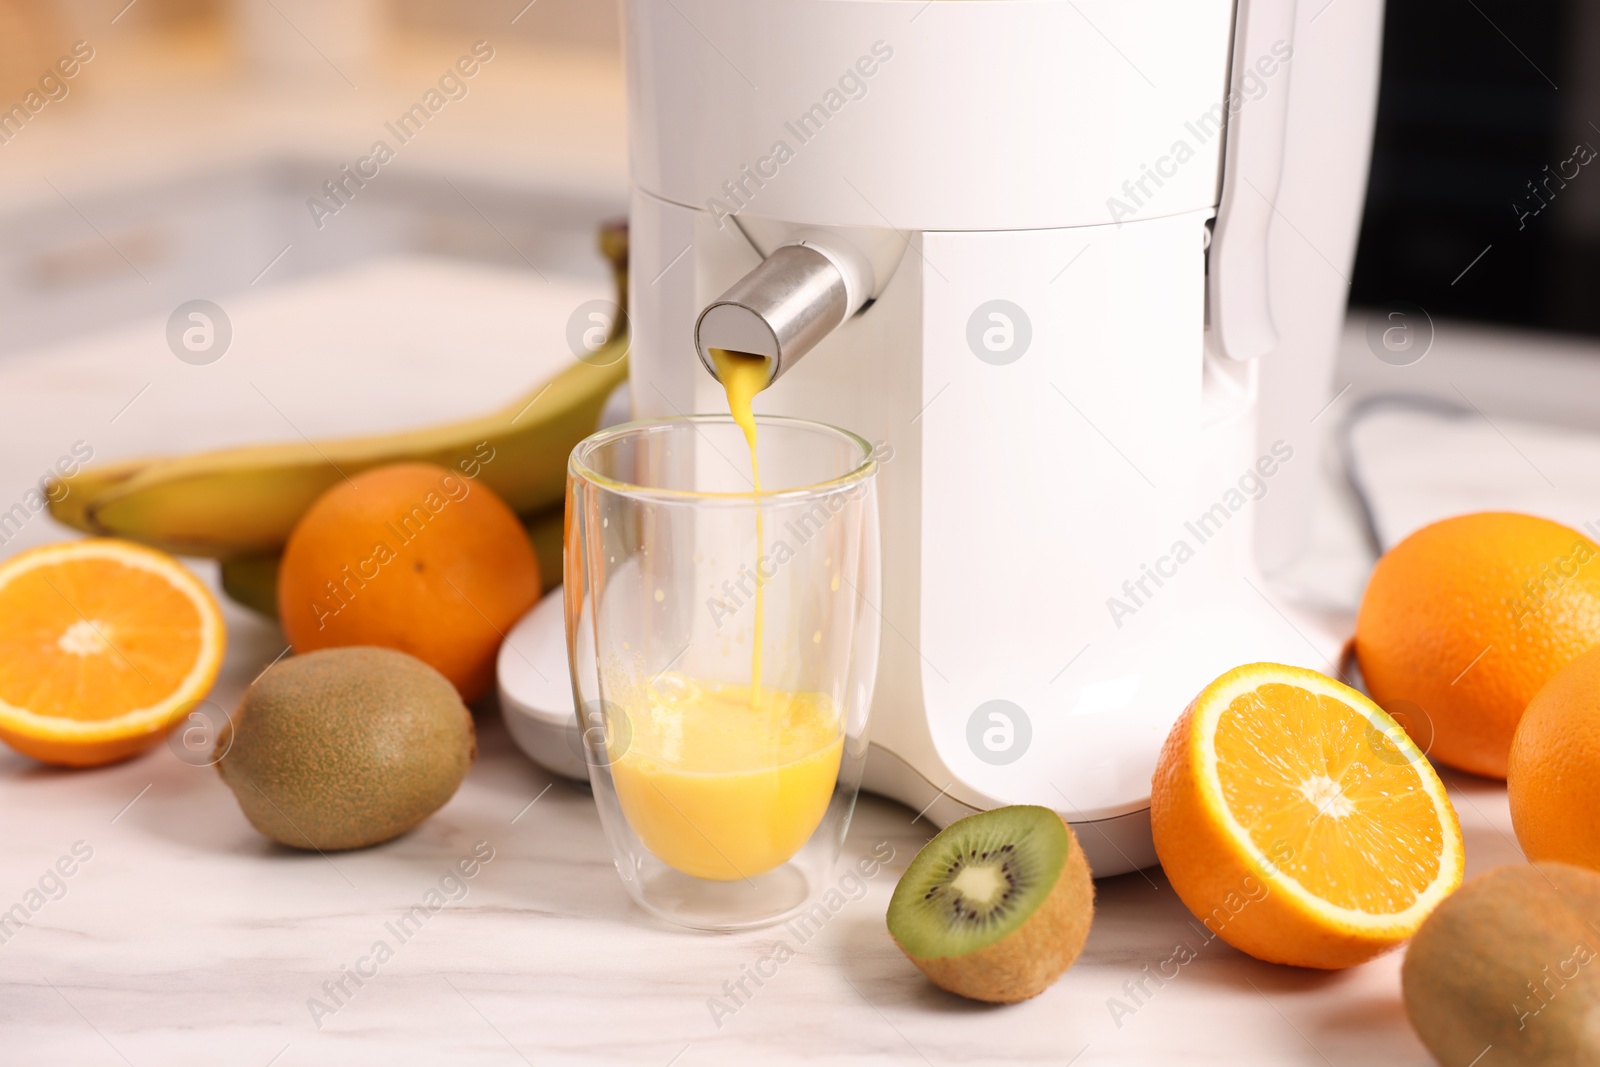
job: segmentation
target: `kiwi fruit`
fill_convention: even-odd
[[[410,655],[389,649],[353,646],[296,655],[269,668],[247,691],[229,723],[218,734],[216,767],[254,828],[274,841],[297,848],[329,851],[364,847],[386,841],[414,828],[453,796],[476,755],[475,726],[454,685],[435,669]]]
[[[944,829],[917,854],[897,884],[886,915],[889,932],[902,951],[937,986],[966,998],[993,1003],[1017,1002],[1038,995],[1070,968],[1085,944],[1093,916],[1094,889],[1090,871],[1074,833],[1056,812],[1044,807],[1019,805],[1001,808],[960,819]]]
[[[1505,866],[1474,877],[1439,905],[1424,922],[1410,944],[1401,971],[1405,1012],[1423,1043],[1443,1067],[1463,1067],[1481,1061],[1480,1067],[1575,1067],[1600,1063],[1600,873],[1560,863]]]

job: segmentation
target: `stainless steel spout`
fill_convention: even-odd
[[[701,362],[715,378],[718,374],[710,353],[713,348],[766,356],[772,367],[772,380],[776,380],[847,318],[852,311],[850,287],[843,272],[830,257],[805,243],[780,246],[758,266],[704,309],[695,325],[695,346]]]

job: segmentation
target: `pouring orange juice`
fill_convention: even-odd
[[[766,603],[763,579],[758,566],[753,601],[751,668],[749,685],[707,681],[669,672],[659,676],[627,711],[631,729],[630,742],[611,768],[618,799],[629,825],[654,856],[687,875],[719,881],[746,879],[784,864],[805,844],[822,820],[834,790],[842,755],[843,723],[839,708],[828,694],[762,687]],[[771,369],[766,357],[712,349],[712,355],[732,413],[750,448],[753,496],[759,505],[761,491],[753,397],[770,383]],[[765,539],[763,515],[757,506],[755,524],[758,557]]]

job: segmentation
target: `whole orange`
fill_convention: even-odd
[[[1559,861],[1600,870],[1600,648],[1595,648],[1557,673],[1529,704],[1515,734],[1510,755],[1507,783],[1514,830],[1526,856],[1532,861]]]
[[[1479,775],[1505,778],[1513,734],[1527,704],[1554,674],[1600,642],[1600,546],[1575,530],[1548,520],[1515,513],[1474,513],[1444,520],[1412,533],[1380,559],[1365,591],[1356,624],[1355,651],[1369,692],[1382,707],[1415,704],[1427,726],[1416,738],[1436,760]]]
[[[493,682],[495,657],[505,632],[535,603],[541,590],[538,564],[523,526],[506,504],[486,487],[456,472],[430,464],[406,463],[372,469],[338,483],[317,499],[292,531],[281,561],[277,590],[280,621],[295,651],[371,644],[410,653],[446,675],[468,703],[485,694]]]

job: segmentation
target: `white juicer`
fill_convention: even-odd
[[[880,445],[883,520],[882,647],[864,788],[901,800],[937,824],[1005,803],[1035,803],[1058,809],[1073,825],[1099,877],[1154,864],[1148,817],[1151,772],[1169,727],[1206,682],[1237,664],[1269,659],[1326,668],[1338,641],[1273,596],[1258,561],[1291,556],[1318,461],[1318,437],[1362,200],[1376,88],[1381,2],[1357,0],[1301,13],[1287,0],[624,0],[633,176],[630,239],[631,401],[636,418],[727,410],[722,388],[703,364],[708,347],[769,355],[776,375],[755,409],[841,425]],[[581,777],[557,594],[520,625],[500,657],[503,704],[514,736],[539,762]]]

